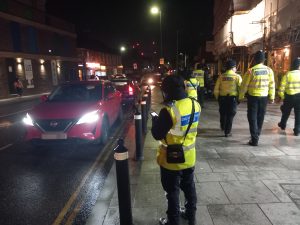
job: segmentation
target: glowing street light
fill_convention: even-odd
[[[127,49],[123,46],[121,46],[120,49],[121,52],[125,52],[126,50]]]
[[[155,15],[159,14],[160,20],[160,51],[161,57],[163,57],[162,38],[162,15],[161,17],[162,12],[161,12],[160,8],[156,7],[158,6],[152,6],[150,10],[151,14]]]

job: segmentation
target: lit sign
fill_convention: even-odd
[[[100,68],[100,63],[96,63],[88,62],[86,63],[87,67],[92,68]]]

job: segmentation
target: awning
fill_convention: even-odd
[[[263,0],[247,0],[249,1],[241,0],[217,0],[216,2],[215,0],[214,13],[214,27],[213,32],[214,34],[218,32],[226,23],[230,17],[234,14],[242,14],[247,13],[254,8],[257,4],[261,2]]]

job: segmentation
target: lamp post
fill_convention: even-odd
[[[153,8],[152,6],[150,10],[151,14],[155,15],[158,14],[159,14],[160,20],[160,55],[162,59],[163,57],[163,49],[162,45],[163,47],[162,34],[162,15],[161,17],[162,12],[161,12],[160,8],[156,7],[158,6],[153,6]]]

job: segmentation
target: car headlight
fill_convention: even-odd
[[[98,111],[96,110],[97,111],[93,111],[85,114],[80,118],[76,124],[90,123],[94,123],[95,122],[99,119]]]
[[[25,117],[24,117],[22,121],[23,121],[24,124],[30,126],[34,126],[33,121],[29,114],[27,113]]]
[[[148,81],[149,84],[151,84],[155,81],[151,78],[149,78]]]

